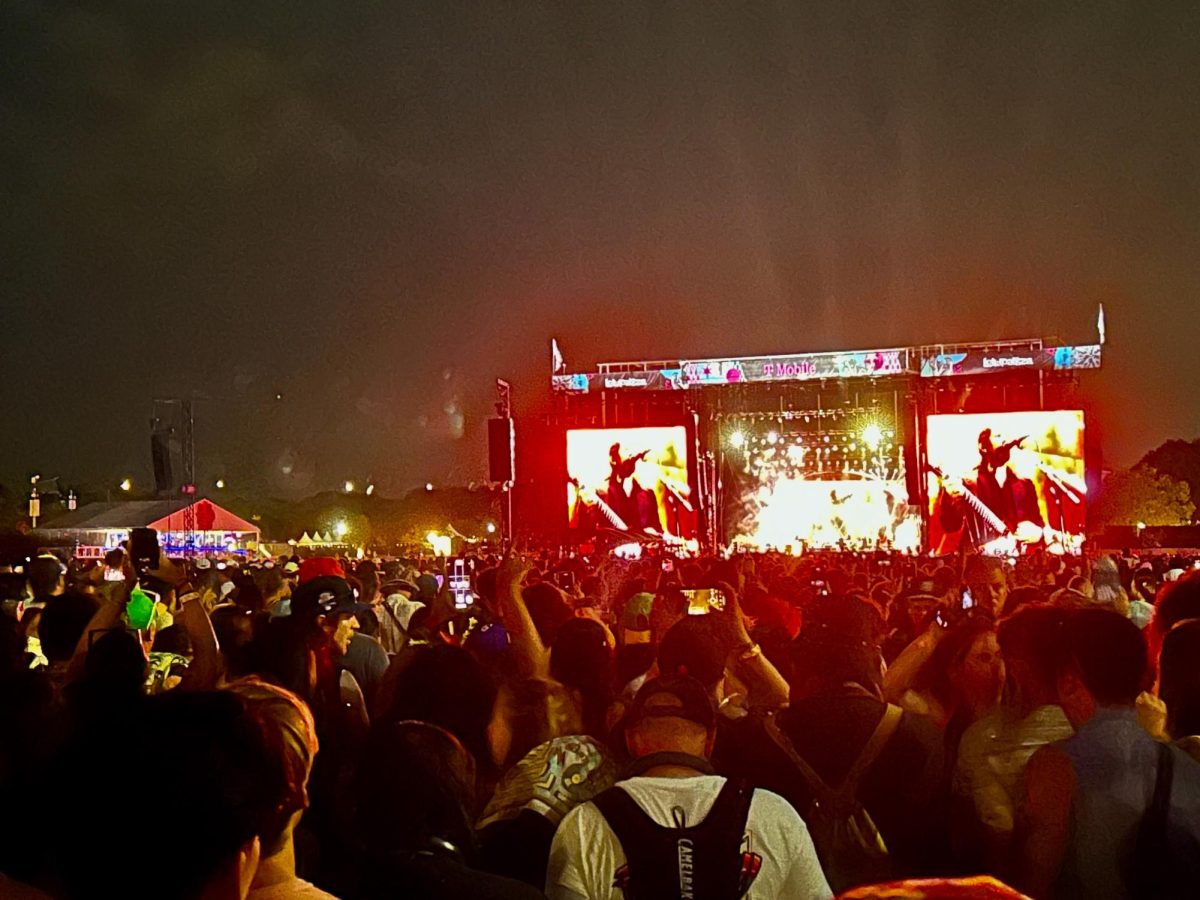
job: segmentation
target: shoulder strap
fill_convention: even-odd
[[[624,789],[614,785],[594,797],[591,802],[595,804],[623,847],[627,848],[636,843],[631,839],[647,827],[658,829],[662,827],[658,825]],[[628,849],[625,854],[629,856]]]
[[[784,751],[806,780],[819,801],[826,805],[839,798],[852,795],[857,791],[858,783],[895,732],[903,712],[901,708],[893,704],[888,704],[880,720],[839,789],[835,790],[829,786],[796,750],[789,737],[782,730],[774,718],[767,719],[765,725],[768,735]]]
[[[771,717],[765,721],[764,726],[769,737],[780,747],[808,784],[810,790],[820,805],[827,806],[835,800],[836,794],[798,752],[789,737],[783,732],[775,718]]]
[[[711,809],[700,825],[707,825],[711,822],[716,823],[727,823],[729,829],[736,832],[739,846],[743,836],[754,791],[753,787],[746,780],[729,778],[722,787]]]
[[[839,793],[848,794],[856,793],[860,780],[875,761],[895,732],[899,725],[903,712],[900,707],[889,703],[874,731],[848,774]]]
[[[1151,803],[1145,814],[1145,819],[1149,828],[1153,829],[1155,836],[1161,840],[1165,840],[1167,828],[1174,771],[1174,762],[1170,745],[1162,742],[1158,748],[1158,762],[1154,792]]]

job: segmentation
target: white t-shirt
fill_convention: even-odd
[[[289,881],[280,882],[266,887],[253,888],[248,892],[247,900],[339,900],[336,896],[323,891],[305,880],[297,877]]]
[[[750,900],[832,898],[832,892],[823,873],[806,825],[792,806],[780,796],[758,788],[751,801],[742,850],[762,856],[762,868],[745,896]],[[546,893],[550,900],[622,900],[622,892],[613,885],[616,871],[627,861],[618,841],[597,807],[589,801],[573,809],[564,819],[554,836],[549,861]],[[719,776],[701,776],[685,778],[635,777],[619,784],[658,825],[674,827],[673,809],[682,809],[685,825],[699,824],[708,815],[726,779]]]

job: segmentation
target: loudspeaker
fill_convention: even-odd
[[[514,481],[515,458],[515,435],[514,422],[511,417],[492,417],[488,421],[489,478],[492,482],[503,483],[510,483]]]
[[[170,443],[170,433],[166,431],[153,431],[151,435],[151,446],[152,462],[156,493],[163,495],[172,495],[176,488]]]

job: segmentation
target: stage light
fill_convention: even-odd
[[[434,552],[435,556],[448,557],[452,554],[452,538],[448,535],[442,535],[435,531],[430,531],[426,536],[426,540],[431,546]]]
[[[488,534],[495,534],[496,530],[496,525],[489,521],[486,525],[486,530]]]
[[[345,493],[352,493],[355,488],[354,481],[346,480],[343,487]]]
[[[735,449],[740,449],[745,446],[746,438],[745,432],[738,430],[731,433],[728,439],[729,445]]]
[[[864,428],[861,434],[861,439],[866,446],[873,450],[877,449],[882,441],[884,436],[882,428],[876,423],[871,423]]]
[[[767,433],[767,442],[773,444],[777,442],[779,437],[778,433],[773,430]]]
[[[340,521],[334,524],[334,529],[335,535],[340,539],[347,535],[348,527],[344,521]]]

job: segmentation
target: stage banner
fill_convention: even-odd
[[[1099,369],[1101,362],[1101,349],[1099,345],[1083,345],[990,352],[974,350],[923,356],[919,370],[922,377],[936,377],[991,374],[1015,370],[1054,371],[1085,369]]]
[[[673,390],[680,387],[680,369],[663,369],[665,370],[620,372],[612,373],[577,373],[552,376],[552,387],[554,391],[582,394],[606,390]]]
[[[902,374],[908,371],[908,358],[906,349],[886,349],[855,352],[815,353],[762,357],[685,361],[681,363],[680,387],[751,383],[886,376]]]

